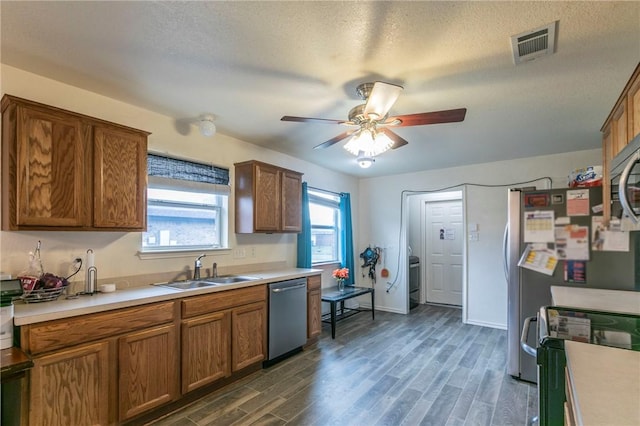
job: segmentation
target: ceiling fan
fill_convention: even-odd
[[[389,111],[397,99],[404,87],[397,85],[378,81],[373,83],[361,83],[356,90],[359,96],[366,102],[351,109],[348,116],[348,120],[341,120],[287,116],[282,116],[281,121],[305,122],[311,122],[331,124],[339,124],[356,127],[322,143],[314,147],[314,149],[326,148],[353,135],[352,139],[345,145],[345,149],[355,155],[371,160],[370,165],[373,157],[389,149],[396,149],[409,143],[388,127],[400,127],[457,122],[463,121],[466,114],[466,108],[393,116],[389,116]]]

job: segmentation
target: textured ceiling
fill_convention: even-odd
[[[1,2],[0,7],[3,63],[168,115],[181,124],[206,112],[216,114],[219,132],[327,167],[358,176],[377,176],[600,147],[600,127],[640,58],[640,2],[203,2]],[[371,169],[360,169],[351,155],[341,148],[343,142],[321,151],[312,148],[346,130],[339,125],[280,122],[283,115],[344,119],[352,107],[362,103],[354,92],[360,82],[379,80],[401,84],[405,89],[391,111],[394,115],[467,107],[465,122],[400,128],[396,130],[410,144],[381,155]],[[558,20],[556,54],[517,66],[513,65],[509,37]]]

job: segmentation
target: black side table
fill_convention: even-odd
[[[344,308],[344,302],[345,300],[363,295],[369,293],[371,294],[371,307],[372,319],[376,319],[374,310],[375,306],[375,292],[373,288],[349,286],[345,286],[343,292],[336,287],[322,289],[321,301],[330,303],[330,313],[327,318],[326,314],[322,317],[322,321],[331,324],[332,339],[335,339],[335,334],[336,322],[354,315],[361,312],[369,310],[365,309]],[[337,304],[340,303],[340,313],[337,315]]]

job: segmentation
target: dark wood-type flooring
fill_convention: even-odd
[[[362,426],[385,425],[526,425],[537,410],[536,386],[515,380],[506,373],[506,331],[462,324],[460,309],[420,304],[409,316],[377,311],[375,321],[365,312],[338,323],[335,340],[331,339],[329,326],[325,324],[320,341],[304,351],[271,367],[255,373],[155,422],[154,425],[347,425]]]

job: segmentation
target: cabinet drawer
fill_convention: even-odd
[[[307,277],[307,291],[316,290],[320,289],[321,287],[321,276],[319,275],[313,275],[315,276],[311,276]]]
[[[196,296],[182,300],[182,318],[187,318],[212,312],[233,307],[266,300],[266,285],[258,285],[239,289],[223,291],[201,296]]]
[[[36,354],[58,349],[104,338],[172,321],[174,320],[174,307],[176,302],[170,301],[94,314],[62,319],[40,324],[27,325],[21,328],[22,347],[32,354]]]

